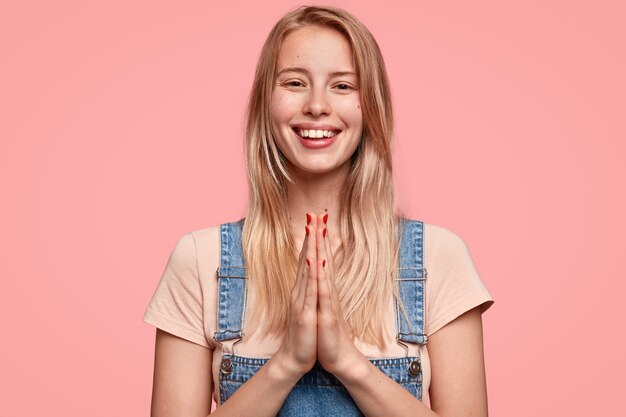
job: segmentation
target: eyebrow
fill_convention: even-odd
[[[301,67],[288,67],[281,70],[277,73],[277,77],[284,73],[291,72],[303,73],[310,76],[310,72],[306,69]],[[336,71],[329,74],[332,77],[337,77],[349,75],[354,76],[356,77],[356,73],[353,71]]]

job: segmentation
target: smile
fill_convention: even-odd
[[[319,149],[329,147],[337,140],[340,130],[311,129],[305,129],[294,127],[293,130],[300,143],[306,148],[313,149]]]
[[[340,131],[332,130],[326,130],[306,129],[294,128],[293,130],[302,138],[316,139],[323,138],[331,138],[337,135]]]

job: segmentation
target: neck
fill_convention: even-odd
[[[288,185],[288,208],[293,234],[296,244],[300,245],[304,236],[304,227],[306,223],[306,213],[313,213],[317,215],[328,213],[328,222],[327,227],[333,249],[337,248],[340,243],[339,238],[339,228],[340,194],[349,171],[349,164],[340,169],[324,174],[294,173],[294,183]]]

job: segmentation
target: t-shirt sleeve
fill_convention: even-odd
[[[431,249],[432,253],[425,253],[425,257],[433,257],[427,264],[426,295],[426,334],[431,335],[464,313],[480,305],[481,313],[485,312],[494,302],[493,298],[482,281],[475,266],[469,250],[463,239],[452,231],[442,227],[435,227],[436,235]]]
[[[192,233],[187,233],[179,239],[169,257],[167,264],[151,300],[143,316],[143,321],[167,332],[205,347],[210,347],[204,332],[203,296],[199,278],[196,245]]]

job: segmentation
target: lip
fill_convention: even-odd
[[[328,147],[332,145],[337,139],[341,132],[340,131],[334,136],[330,138],[317,138],[313,139],[309,138],[304,138],[299,135],[296,130],[297,128],[306,129],[334,130],[337,131],[337,129],[333,128],[307,127],[304,125],[299,125],[293,127],[292,131],[293,131],[295,135],[303,146],[310,149],[319,149]]]
[[[338,128],[334,126],[327,124],[305,123],[298,123],[290,126],[292,129],[296,129],[317,130],[325,130],[341,132],[341,129]]]

